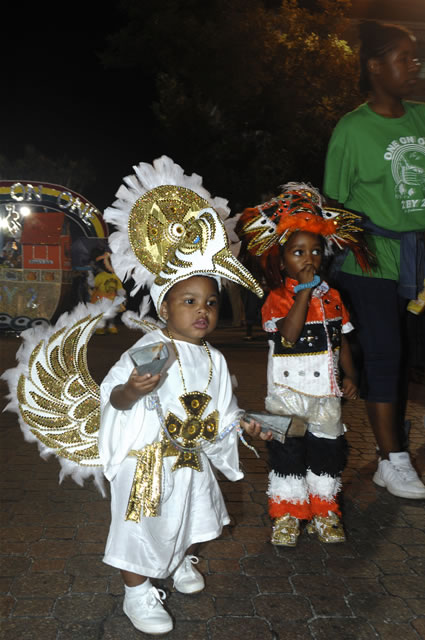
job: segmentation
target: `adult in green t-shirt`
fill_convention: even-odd
[[[377,264],[369,274],[364,274],[358,266],[352,253],[347,256],[338,277],[340,287],[351,303],[363,357],[365,398],[369,419],[379,447],[380,459],[373,481],[395,495],[408,498],[425,498],[425,488],[412,465],[409,454],[401,449],[399,437],[401,394],[401,354],[402,318],[408,300],[417,297],[417,258],[420,254],[420,243],[425,226],[425,104],[405,101],[414,86],[419,68],[413,35],[402,27],[369,21],[360,24],[360,87],[368,96],[367,102],[343,117],[336,126],[330,141],[326,160],[324,192],[334,202],[365,216],[369,245],[375,254]]]

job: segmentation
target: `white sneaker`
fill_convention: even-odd
[[[199,559],[195,556],[191,556],[187,555],[179,566],[175,571],[173,575],[174,586],[177,591],[187,594],[191,594],[199,592],[203,590],[205,586],[205,582],[203,577],[199,571],[193,566],[199,563]]]
[[[378,464],[378,468],[373,477],[373,481],[380,487],[384,487],[392,494],[399,497],[414,499],[421,499],[425,498],[425,485],[423,484],[411,463],[409,454],[406,452],[389,453],[389,460],[380,460]]]
[[[147,634],[158,635],[170,632],[173,628],[173,622],[171,617],[165,609],[162,602],[166,596],[164,591],[149,584],[148,588],[139,595],[129,597],[127,592],[124,599],[123,608],[124,613],[128,616],[135,628]]]

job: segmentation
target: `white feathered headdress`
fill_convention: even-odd
[[[165,155],[151,164],[141,163],[135,167],[135,175],[124,178],[124,183],[117,192],[117,199],[104,213],[105,220],[118,228],[110,237],[109,242],[112,253],[111,260],[115,272],[123,280],[132,277],[135,282],[132,293],[136,293],[143,285],[148,287],[158,314],[164,296],[175,283],[195,275],[206,275],[216,278],[219,283],[221,278],[233,281],[251,290],[261,297],[263,293],[255,279],[235,257],[235,249],[229,246],[229,235],[226,231],[226,224],[230,211],[224,198],[212,198],[210,193],[202,186],[202,178],[195,174],[186,177],[182,168]],[[233,230],[233,224],[229,221],[229,232]]]

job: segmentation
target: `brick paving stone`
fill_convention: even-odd
[[[50,556],[48,557],[63,558],[68,557],[76,553],[78,549],[78,545],[75,541],[65,540],[47,540],[43,539],[33,543],[30,546],[30,553],[33,558]]]
[[[380,582],[375,579],[361,578],[348,578],[344,577],[344,582],[348,589],[351,594],[385,594],[386,592],[383,586]]]
[[[406,562],[406,563],[412,571],[413,572],[419,575],[424,576],[425,576],[425,559],[422,557],[416,557],[414,558],[409,558]]]
[[[12,526],[8,527],[0,527],[0,540],[16,541],[25,542],[31,542],[39,540],[39,539],[43,532],[43,528],[39,526],[35,527],[29,526],[20,526],[18,527]]]
[[[14,609],[13,614],[14,617],[46,617],[50,616],[52,610],[55,602],[55,598],[43,598],[31,597],[29,598],[19,598]]]
[[[12,556],[10,557],[0,557],[0,573],[3,577],[14,576],[25,573],[31,565],[31,561],[28,557]]]
[[[167,600],[167,607],[176,620],[200,620],[205,621],[215,616],[215,608],[213,598],[205,592],[188,596],[174,591]]]
[[[5,577],[1,576],[0,579],[0,593],[4,594],[9,592],[13,579],[13,577]]]
[[[32,573],[41,572],[63,572],[66,562],[66,558],[55,558],[45,557],[43,558],[34,558],[31,568]]]
[[[188,597],[173,590],[172,579],[152,582],[167,592],[166,605],[175,619],[175,629],[165,637],[171,640],[358,640],[425,638],[425,595],[422,586],[425,562],[425,502],[395,498],[371,481],[377,462],[374,439],[366,419],[364,401],[343,402],[343,418],[350,428],[346,436],[350,444],[348,465],[343,475],[344,490],[341,500],[347,543],[329,546],[303,531],[295,548],[277,547],[270,544],[271,524],[267,512],[267,448],[263,441],[253,441],[261,459],[241,445],[240,454],[244,480],[233,484],[217,473],[232,520],[219,539],[200,546],[200,569],[207,579],[204,592]],[[0,586],[1,640],[121,640],[139,640],[152,637],[136,631],[122,611],[123,585],[119,571],[101,562],[110,518],[109,498],[103,498],[90,481],[82,489],[69,479],[58,485],[59,466],[56,460],[42,461],[35,445],[24,442],[13,413],[3,413],[0,434],[0,485],[2,501],[0,505]],[[218,340],[239,383],[237,393],[241,407],[263,410],[267,349],[265,341],[242,342],[243,331],[224,328],[217,331]],[[127,345],[135,341],[132,333],[124,328],[117,337],[112,336],[107,351],[101,337],[93,337],[92,374],[98,382]],[[421,473],[425,472],[425,393],[419,384],[414,401],[409,400],[408,415],[412,421],[411,448]],[[13,365],[15,344],[7,338],[5,343],[0,339],[1,361]],[[0,380],[0,393],[5,391],[4,382]],[[257,370],[252,377],[252,362]]]
[[[68,625],[64,625],[59,632],[57,640],[99,640],[103,634],[100,624],[70,624]]]
[[[271,577],[288,576],[291,572],[291,567],[289,561],[284,558],[278,558],[268,555],[261,555],[253,557],[245,558],[240,562],[244,572],[247,576],[266,577]]]
[[[265,595],[260,595],[254,598],[254,603],[257,615],[265,618],[273,622],[278,621],[281,619],[296,621],[310,618],[312,615],[312,608],[309,599],[304,597],[291,594],[269,594]]]
[[[326,594],[327,597],[332,598],[339,595],[346,595],[348,592],[343,580],[338,578],[327,576],[308,576],[296,575],[291,578],[291,583],[293,586],[296,594],[306,596]]]
[[[109,522],[101,525],[88,524],[83,527],[79,527],[76,539],[82,542],[104,542],[104,541],[108,534],[109,528]]]
[[[7,618],[11,613],[14,608],[16,602],[15,598],[9,595],[2,595],[0,598],[0,618]]]
[[[425,584],[422,576],[400,576],[390,577],[386,576],[381,579],[383,585],[391,596],[392,595],[407,599],[412,598],[418,598],[425,597]]]
[[[70,585],[71,580],[70,577],[59,573],[40,573],[32,574],[30,573],[24,576],[19,577],[14,581],[11,589],[11,593],[16,596],[32,597],[47,596],[55,596],[66,593]]]
[[[425,616],[425,597],[424,597],[420,599],[415,599],[413,598],[406,600],[406,602],[415,615]]]
[[[240,597],[250,597],[258,593],[255,579],[243,576],[233,577],[230,581],[228,576],[224,574],[213,574],[206,577],[207,592],[212,595],[219,597],[220,596],[232,596],[236,593]]]
[[[276,638],[279,640],[309,640],[313,637],[307,623],[300,622],[294,623],[290,621],[281,620],[283,621],[274,622],[273,629],[276,634]]]
[[[4,620],[1,626],[2,640],[57,640],[58,628],[58,622],[50,618],[39,620],[32,619],[30,625],[27,618]]]
[[[244,551],[243,546],[239,543],[229,540],[224,541],[220,540],[213,540],[202,545],[202,554],[211,558],[239,558],[244,555]]]
[[[262,527],[242,526],[236,526],[233,530],[232,534],[234,539],[242,542],[263,541],[268,541],[270,537],[270,533]]]
[[[242,617],[238,618],[230,617],[218,618],[210,621],[208,628],[211,640],[235,640],[238,638],[245,640],[273,640],[273,632],[268,623],[261,619],[254,617]]]
[[[121,575],[117,569],[115,569],[114,574],[108,577],[108,588],[107,592],[116,595],[120,595],[124,593],[124,588],[122,579]]]
[[[386,528],[383,533],[388,540],[397,544],[421,544],[421,545],[425,544],[425,532],[415,528],[411,527],[406,527],[404,528]]]
[[[412,621],[412,626],[416,631],[421,639],[425,638],[425,617],[419,617]]]
[[[343,617],[352,615],[352,612],[343,596],[340,595],[330,596],[325,592],[324,593],[310,596],[309,599],[311,605],[315,616],[320,617]]]
[[[333,573],[340,576],[359,577],[366,577],[377,576],[379,573],[379,568],[372,562],[359,557],[354,563],[352,559],[342,558],[331,558],[324,561],[328,570]]]
[[[332,618],[328,619],[316,619],[308,624],[313,633],[315,640],[376,640],[376,633],[367,621],[363,619],[343,618]]]
[[[105,593],[107,590],[108,581],[106,577],[98,577],[88,576],[90,577],[82,576],[76,576],[72,583],[71,589],[72,593]]]
[[[59,540],[70,539],[74,539],[76,534],[76,528],[66,527],[47,527],[44,532],[44,538],[49,539],[55,539]]]
[[[67,563],[66,568],[66,572],[72,575],[93,577],[96,576],[107,576],[116,572],[116,569],[102,562],[101,558],[97,555],[75,555],[77,556],[70,557]]]
[[[416,632],[413,627],[409,624],[378,623],[374,623],[374,628],[379,635],[380,640],[418,640],[418,636]]]
[[[410,608],[401,598],[396,597],[371,594],[365,595],[361,594],[359,595],[348,596],[348,601],[355,614],[359,616],[365,617],[372,622],[399,622],[397,623],[407,622],[411,619],[412,615]]]
[[[239,559],[235,558],[219,558],[217,559],[210,559],[208,562],[209,569],[211,573],[232,573],[240,574],[240,564]]]
[[[116,605],[114,597],[108,594],[91,594],[87,595],[71,594],[57,599],[54,614],[56,618],[63,622],[69,623],[78,620],[82,622],[99,621],[111,614]]]
[[[237,597],[228,597],[224,598],[218,597],[215,600],[215,606],[217,614],[220,616],[230,615],[235,616],[253,616],[255,612],[254,609],[254,605],[252,599],[248,598],[241,599]]]
[[[1,541],[1,553],[5,555],[25,555],[28,549],[28,543],[13,542],[7,541]]]

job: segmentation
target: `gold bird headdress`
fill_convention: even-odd
[[[203,275],[215,278],[220,286],[221,277],[246,287],[261,297],[264,293],[252,275],[233,255],[226,230],[226,220],[229,214],[226,201],[221,198],[212,198],[202,185],[202,179],[195,174],[187,177],[180,166],[175,164],[170,158],[163,156],[150,165],[142,163],[135,167],[135,175],[127,177],[117,193],[117,200],[105,212],[105,220],[117,226],[117,231],[111,234],[109,241],[112,252],[111,261],[115,271],[122,280],[132,277],[135,283],[133,294],[143,285],[147,286],[158,314],[165,295],[175,283],[195,275]]]

